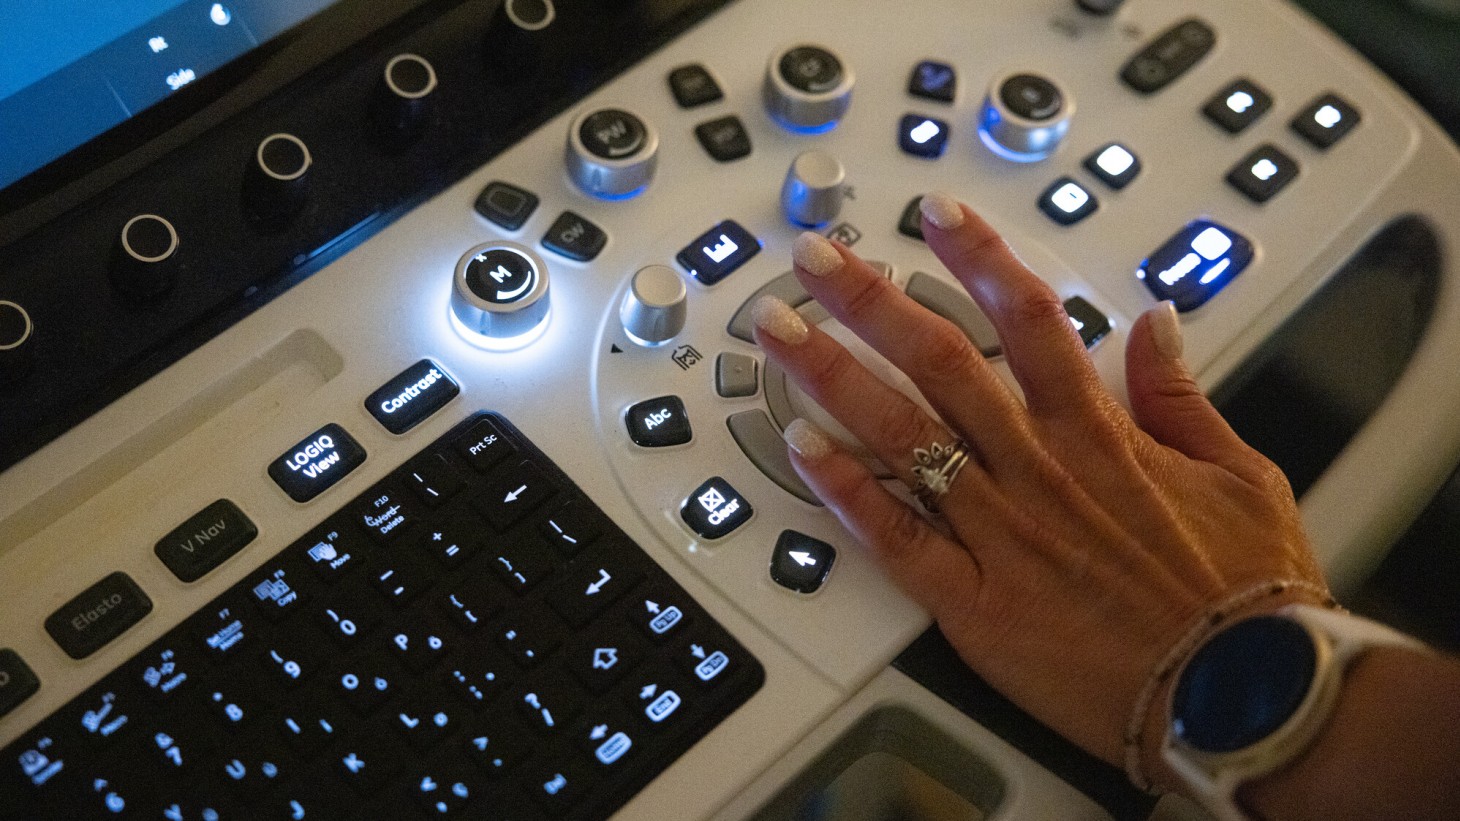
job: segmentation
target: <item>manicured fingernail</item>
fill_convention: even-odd
[[[804,232],[796,238],[793,247],[793,260],[796,266],[817,277],[824,277],[840,269],[845,262],[838,250],[825,238],[813,232]]]
[[[803,318],[785,302],[771,295],[764,295],[753,304],[751,317],[755,325],[782,342],[795,345],[803,342],[809,337],[809,330]]]
[[[1170,360],[1178,359],[1182,356],[1184,347],[1182,332],[1177,312],[1173,302],[1167,300],[1150,309],[1148,315],[1153,341],[1158,353],[1164,358]]]
[[[801,418],[796,418],[784,429],[784,438],[803,460],[814,463],[821,460],[834,451],[835,447],[830,437],[816,425]]]
[[[964,220],[963,210],[957,201],[947,194],[940,192],[931,192],[921,197],[920,210],[927,221],[940,230],[950,230],[956,228],[962,224]]]

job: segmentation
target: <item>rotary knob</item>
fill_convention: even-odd
[[[1003,74],[994,80],[984,101],[979,124],[979,132],[986,145],[998,155],[1020,162],[1030,162],[1044,159],[1054,151],[1067,132],[1075,109],[1074,99],[1054,81],[1041,75],[1025,72]]]
[[[17,379],[27,370],[32,358],[34,346],[33,341],[34,326],[28,312],[18,303],[7,300],[0,300],[0,380],[9,381]]]
[[[530,249],[517,243],[498,241],[480,244],[467,251],[456,265],[451,300],[451,311],[463,329],[479,341],[498,343],[520,341],[544,325],[550,310],[548,270],[543,260]]]
[[[551,35],[551,27],[557,17],[554,0],[506,0],[499,4],[488,22],[485,39],[486,60],[498,77],[512,81],[522,80],[544,65],[543,53]]]
[[[676,336],[685,327],[687,290],[680,274],[670,267],[655,264],[647,266],[636,272],[620,307],[619,316],[626,333],[635,343],[649,347],[660,345]]]
[[[771,118],[792,131],[817,132],[832,129],[848,110],[855,81],[852,69],[831,50],[816,45],[800,44],[778,51],[770,58],[763,86],[763,101]]]
[[[258,145],[248,166],[244,186],[244,193],[249,210],[255,219],[268,222],[285,221],[301,210],[307,197],[312,157],[306,144],[299,137],[286,133],[277,133],[265,137]]]
[[[161,296],[173,287],[176,276],[176,254],[180,243],[177,231],[167,219],[154,214],[140,214],[127,221],[119,234],[108,273],[112,285],[118,292],[137,300],[150,300]]]
[[[586,111],[575,118],[569,129],[565,156],[569,174],[577,186],[586,193],[602,198],[615,199],[633,196],[649,184],[657,167],[658,135],[650,124],[631,112],[617,108],[602,108]]]
[[[790,222],[803,227],[814,228],[829,222],[840,213],[845,197],[845,171],[838,159],[825,151],[809,150],[798,155],[790,166],[781,191],[781,205]]]
[[[431,63],[421,56],[407,53],[397,55],[388,61],[377,85],[372,110],[372,117],[381,135],[394,140],[403,140],[418,136],[426,120],[432,95],[437,86],[437,76]]]

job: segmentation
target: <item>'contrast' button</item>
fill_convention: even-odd
[[[399,435],[413,428],[460,393],[459,386],[435,363],[428,358],[417,362],[393,378],[366,399],[365,406],[374,418],[391,433]]]

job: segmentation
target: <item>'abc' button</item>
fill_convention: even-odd
[[[662,447],[683,444],[691,440],[692,432],[685,408],[679,397],[671,395],[643,401],[631,406],[626,414],[625,420],[631,440],[641,447]]]
[[[680,513],[683,519],[694,532],[707,539],[721,539],[749,520],[753,511],[751,505],[724,479],[717,476],[708,480],[696,489],[682,504]]]

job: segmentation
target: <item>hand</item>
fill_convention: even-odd
[[[880,381],[837,342],[771,296],[755,304],[757,340],[799,385],[910,487],[915,483],[913,449],[964,441],[971,458],[936,504],[940,517],[931,520],[877,480],[865,464],[804,419],[787,426],[792,461],[802,477],[901,588],[927,609],[966,664],[1030,713],[1107,762],[1125,764],[1122,736],[1144,686],[1205,611],[1242,590],[1276,579],[1298,583],[1259,602],[1266,609],[1296,601],[1323,602],[1328,596],[1286,480],[1276,466],[1240,441],[1198,388],[1182,360],[1176,310],[1167,302],[1150,310],[1131,327],[1126,354],[1129,414],[1102,384],[1057,295],[1025,266],[986,221],[945,195],[923,197],[922,228],[928,244],[994,323],[1023,398],[1007,385],[956,327],[922,307],[846,248],[809,232],[798,238],[793,253],[797,278],[824,308],[909,377],[941,419]],[[1164,698],[1158,695],[1140,720],[1146,774],[1170,784],[1156,754],[1164,728]]]

